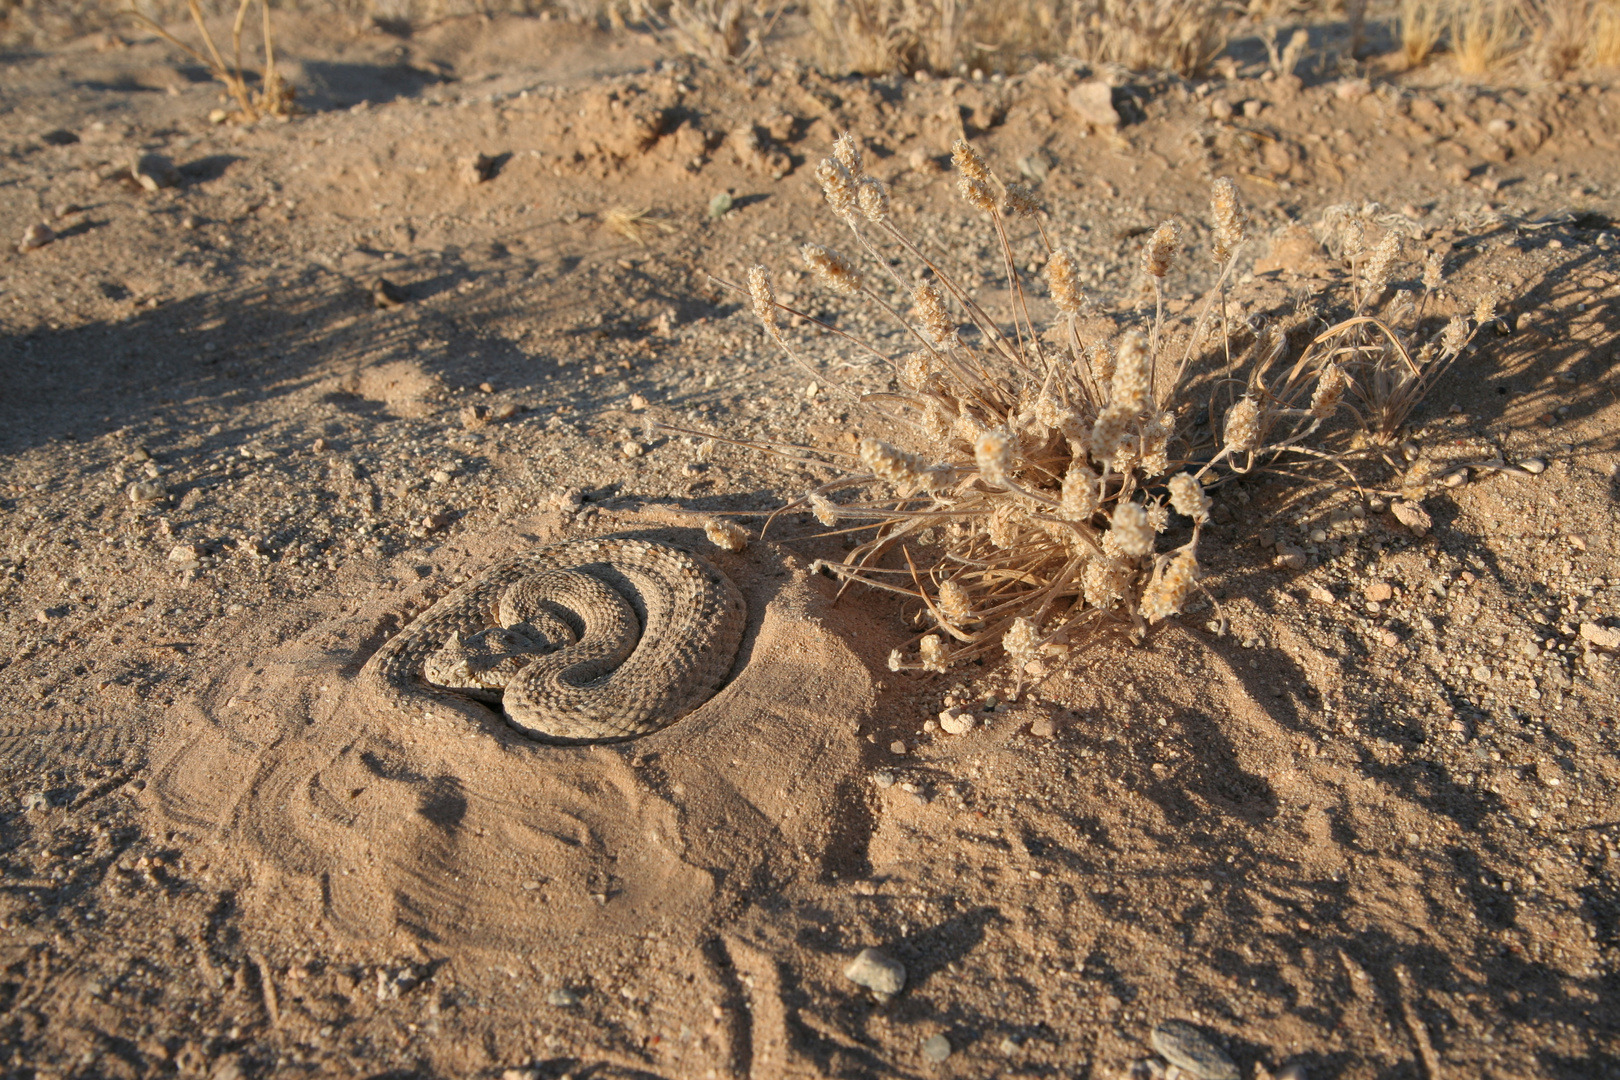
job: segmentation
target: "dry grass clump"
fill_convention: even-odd
[[[1464,0],[1454,6],[1450,20],[1451,47],[1458,70],[1466,74],[1482,74],[1497,66],[1519,49],[1524,27],[1524,5],[1514,0]]]
[[[1434,0],[1401,0],[1397,18],[1402,54],[1407,67],[1417,67],[1425,63],[1439,45],[1446,26],[1446,14],[1444,6]]]
[[[1518,56],[1524,56],[1541,75],[1558,78],[1575,69],[1620,66],[1620,0],[1401,0],[1398,15],[1402,51],[1408,67],[1420,65],[1443,46],[1450,49],[1459,70],[1466,74],[1483,74]]]
[[[1228,24],[1236,11],[1223,0],[1027,0],[810,0],[809,13],[833,66],[870,75],[927,70],[943,73],[977,67],[995,70],[1013,69],[1021,62],[1067,52],[1092,64],[1118,63],[1134,70],[1169,70],[1185,76],[1198,75],[1225,46]]]
[[[1202,73],[1226,46],[1230,8],[1223,0],[1083,0],[1075,5],[1069,46],[1076,56],[1093,63],[1117,62],[1132,70],[1168,70],[1188,78]]]
[[[259,0],[262,13],[262,46],[264,53],[264,67],[259,74],[257,90],[249,87],[249,70],[244,67],[242,56],[242,35],[253,0],[241,0],[232,28],[232,62],[226,62],[204,20],[200,0],[187,0],[188,11],[201,36],[206,55],[176,37],[158,22],[141,12],[133,0],[126,14],[208,68],[212,77],[224,85],[240,110],[239,120],[255,122],[262,116],[290,116],[297,110],[294,102],[295,88],[280,77],[275,65],[274,44],[268,0]]]
[[[1216,180],[1209,213],[1218,278],[1192,328],[1173,331],[1164,319],[1164,283],[1185,256],[1179,223],[1162,222],[1143,246],[1142,267],[1156,300],[1153,319],[1116,335],[1094,336],[1074,256],[1053,243],[1030,191],[1000,179],[966,141],[953,147],[961,196],[983,214],[998,246],[1012,299],[1010,323],[1001,323],[918,247],[893,219],[887,186],[864,172],[859,146],[846,134],[816,170],[828,203],[850,231],[853,255],[816,243],[802,247],[803,262],[831,294],[879,306],[903,328],[909,348],[896,354],[818,323],[889,366],[897,388],[858,396],[889,438],[866,437],[852,454],[825,447],[802,448],[835,461],[840,474],[789,505],[861,538],[831,572],[909,598],[923,632],[890,666],[934,671],[1002,649],[1029,675],[1087,635],[1113,625],[1138,633],[1183,609],[1198,587],[1199,552],[1211,505],[1207,490],[1230,478],[1289,461],[1338,466],[1394,434],[1414,404],[1466,347],[1473,331],[1466,319],[1432,328],[1422,313],[1440,279],[1437,260],[1426,263],[1420,295],[1392,287],[1403,264],[1398,232],[1367,243],[1377,207],[1336,211],[1327,223],[1333,248],[1354,272],[1348,317],[1300,343],[1272,326],[1253,334],[1227,326],[1224,297],[1248,223],[1232,182]],[[818,320],[777,300],[765,267],[754,267],[745,286],[754,313],[791,358],[806,363],[783,330],[782,312]],[[1034,230],[1046,252],[1044,289],[1021,274],[1013,253],[1016,230]],[[1056,318],[1038,325],[1030,300],[1043,290]],[[1364,429],[1335,420],[1343,407],[1362,417]],[[917,281],[896,268],[908,259],[924,269]]]

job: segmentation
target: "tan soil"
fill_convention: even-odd
[[[1616,659],[1602,650],[1620,609],[1616,556],[1617,98],[1608,83],[1456,85],[1440,66],[1362,86],[1339,79],[1124,80],[1119,131],[1089,133],[1068,104],[1075,76],[1053,67],[999,82],[829,80],[785,58],[737,72],[664,57],[646,39],[539,21],[450,21],[406,39],[289,17],[281,46],[311,115],[244,128],[207,123],[218,92],[168,47],[128,33],[7,59],[0,230],[49,219],[59,238],[0,265],[0,1076],[479,1076],[670,1077],[1123,1075],[1167,1017],[1201,1024],[1250,1072],[1301,1062],[1312,1077],[1609,1077],[1620,1054]],[[757,261],[789,269],[797,242],[837,236],[806,169],[845,127],[861,133],[907,228],[997,300],[990,239],[954,192],[940,155],[964,132],[1006,173],[1028,172],[1099,297],[1131,316],[1138,236],[1168,214],[1189,221],[1193,252],[1170,304],[1179,319],[1209,277],[1201,219],[1211,176],[1236,176],[1261,234],[1233,318],[1331,316],[1341,274],[1306,232],[1329,203],[1377,200],[1452,268],[1442,315],[1499,294],[1504,318],[1416,415],[1409,441],[1362,475],[1368,491],[1283,477],[1222,487],[1206,563],[1230,631],[1217,637],[1208,606],[1137,646],[1105,641],[1015,703],[1000,672],[894,676],[884,661],[910,630],[892,599],[837,589],[810,565],[843,549],[794,516],[737,556],[704,549],[748,595],[751,626],[732,685],[681,724],[627,746],[506,751],[474,730],[452,740],[388,725],[356,705],[349,681],[379,642],[458,581],[517,546],[627,532],[699,545],[705,514],[774,508],[824,472],[654,429],[657,422],[755,439],[839,441],[854,431],[851,409],[771,351],[744,307],[717,285]],[[908,965],[906,991],[879,1004],[840,974],[869,945]],[[148,193],[126,176],[132,154],[170,156],[180,184]],[[879,373],[815,345],[818,381],[881,385]],[[1424,499],[1433,529],[1418,537],[1388,511],[1392,492]],[[613,206],[649,210],[638,244],[601,227]],[[965,704],[984,724],[962,737],[931,728],[946,704]],[[467,184],[464,160],[494,157],[493,179]],[[789,274],[778,285],[817,309],[823,298]],[[941,1033],[954,1053],[933,1064],[921,1046]],[[163,497],[132,504],[126,489],[149,479]],[[373,307],[378,277],[404,302]]]

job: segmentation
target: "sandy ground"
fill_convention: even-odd
[[[739,72],[665,56],[645,39],[538,21],[452,21],[405,38],[289,19],[281,49],[309,115],[247,127],[209,124],[218,90],[171,48],[131,33],[5,58],[0,228],[13,245],[31,222],[50,222],[57,239],[0,264],[0,1076],[1124,1077],[1163,1019],[1196,1023],[1254,1077],[1299,1064],[1310,1077],[1609,1077],[1620,1059],[1616,668],[1616,330],[1620,323],[1620,116],[1609,84],[1456,83],[1441,67],[1400,75],[1316,63],[1300,85],[1248,65],[1210,83],[1117,79],[1118,130],[1090,129],[1070,98],[1079,76],[1052,66],[1009,80],[833,80],[781,56]],[[1192,225],[1190,270],[1171,284],[1177,318],[1209,279],[1200,222],[1212,176],[1235,176],[1257,217],[1234,317],[1306,320],[1330,312],[1343,274],[1307,232],[1327,205],[1377,200],[1421,250],[1446,256],[1448,312],[1496,295],[1502,316],[1356,488],[1283,476],[1222,487],[1206,559],[1229,632],[1204,607],[1139,646],[1099,643],[1016,703],[1001,672],[893,675],[884,660],[910,629],[893,600],[837,588],[811,564],[843,549],[792,515],[738,556],[699,547],[706,514],[778,507],[824,473],[656,427],[835,445],[863,418],[772,352],[744,307],[717,285],[757,261],[788,270],[799,242],[836,235],[807,169],[845,127],[860,133],[909,230],[996,301],[991,239],[955,195],[942,155],[960,134],[1033,183],[1098,300],[1134,318],[1139,236],[1170,213]],[[514,547],[601,534],[657,536],[705,550],[747,594],[751,625],[733,682],[704,708],[661,734],[616,747],[504,749],[473,731],[451,739],[397,728],[355,699],[351,680],[372,649],[439,595]],[[869,945],[907,966],[904,993],[877,1001],[842,972]],[[852,354],[811,345],[823,381],[882,382]],[[1389,491],[1424,499],[1433,527],[1417,535],[1389,513]],[[954,703],[983,720],[969,735],[944,735],[931,718]],[[648,211],[637,242],[602,226],[612,207]],[[818,310],[842,310],[789,273],[778,284]],[[491,179],[467,183],[464,158],[492,157]]]

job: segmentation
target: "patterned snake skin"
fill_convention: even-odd
[[[619,741],[653,733],[698,707],[717,691],[732,667],[746,624],[746,605],[736,587],[709,563],[673,547],[638,539],[602,539],[565,543],[513,556],[441,599],[380,648],[360,671],[360,684],[378,706],[410,717],[488,722],[489,713],[469,698],[500,699],[503,718],[519,732],[544,742],[577,743]]]

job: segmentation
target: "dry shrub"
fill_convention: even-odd
[[[253,0],[240,0],[232,30],[232,61],[226,62],[205,22],[200,0],[187,0],[188,11],[200,34],[206,54],[178,39],[157,21],[147,16],[132,4],[127,13],[132,18],[207,67],[212,77],[224,85],[239,107],[241,121],[252,122],[263,116],[290,116],[297,110],[294,104],[295,87],[281,79],[275,65],[274,44],[268,0],[259,0],[262,13],[262,44],[265,65],[259,74],[258,89],[250,89],[242,55],[242,35]]]
[[[976,67],[1007,71],[1028,60],[1045,58],[1066,50],[1091,64],[1118,63],[1134,70],[1170,70],[1185,76],[1199,74],[1225,45],[1227,24],[1235,12],[1222,0],[1029,0],[810,0],[809,11],[830,67],[868,74],[922,71],[948,72]]]
[[[854,453],[826,446],[797,449],[800,461],[834,461],[838,474],[788,505],[860,537],[832,574],[907,597],[924,632],[890,666],[934,671],[1001,650],[1032,676],[1090,635],[1113,626],[1137,633],[1183,609],[1198,587],[1198,553],[1210,507],[1206,491],[1236,476],[1285,464],[1348,473],[1348,462],[1395,437],[1412,406],[1468,345],[1474,329],[1465,318],[1442,323],[1423,315],[1441,272],[1433,256],[1422,269],[1422,295],[1390,288],[1403,264],[1401,235],[1391,229],[1369,244],[1380,220],[1377,206],[1336,209],[1324,223],[1331,249],[1351,270],[1345,318],[1300,340],[1273,323],[1255,333],[1226,323],[1226,292],[1248,224],[1233,184],[1217,180],[1211,200],[1212,251],[1219,275],[1191,328],[1166,325],[1163,284],[1183,256],[1180,224],[1166,220],[1146,240],[1141,265],[1156,301],[1153,318],[1116,334],[1098,330],[1081,289],[1074,255],[1054,245],[1030,191],[998,178],[967,142],[953,147],[961,194],[987,219],[1012,297],[1010,324],[999,321],[913,242],[893,219],[886,185],[863,172],[860,148],[845,134],[816,171],[832,209],[849,229],[856,257],[812,243],[800,252],[813,275],[835,295],[876,305],[903,328],[909,352],[891,353],[778,302],[764,267],[751,269],[746,287],[754,313],[789,356],[821,380],[784,332],[780,315],[787,311],[838,335],[888,367],[895,381],[887,391],[857,394],[869,423],[888,436],[861,438]],[[1033,230],[1046,254],[1044,287],[1056,319],[1040,326],[1029,303],[1037,284],[1019,272],[1016,230]],[[1175,546],[1162,551],[1160,539],[1178,525]],[[1360,427],[1339,417],[1345,407],[1363,420]],[[905,274],[906,261],[922,268],[920,281]]]
[[[1592,65],[1599,67],[1620,67],[1620,0],[1610,0],[1596,6],[1589,42],[1588,54]]]
[[[1082,0],[1076,5],[1069,45],[1074,54],[1091,63],[1118,63],[1132,70],[1167,70],[1186,77],[1200,74],[1225,47],[1230,9],[1222,0]]]
[[[744,10],[738,0],[673,0],[667,11],[674,38],[683,51],[718,61],[733,60],[743,55],[748,44],[744,26]]]
[[[1451,47],[1458,70],[1466,74],[1483,74],[1497,66],[1520,49],[1524,27],[1524,8],[1514,0],[1458,0],[1451,13],[1450,28]]]
[[[1438,47],[1446,25],[1446,12],[1444,6],[1435,0],[1401,0],[1398,15],[1399,33],[1403,57],[1408,68],[1421,66]]]
[[[1531,51],[1536,67],[1548,77],[1558,78],[1580,67],[1606,67],[1620,65],[1620,0],[1526,0],[1524,19],[1533,37]]]

